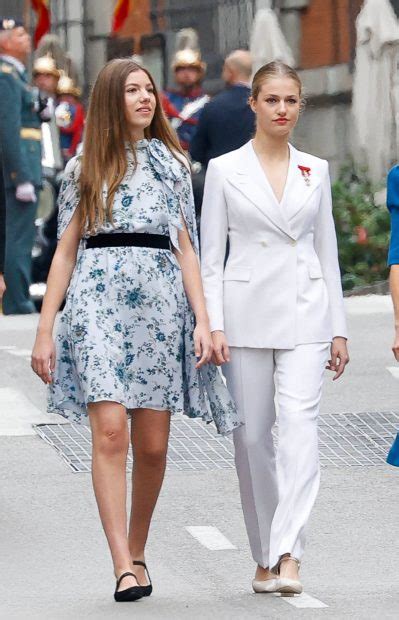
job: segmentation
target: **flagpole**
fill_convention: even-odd
[[[23,15],[23,21],[26,30],[30,35],[33,40],[32,10],[31,5],[31,0],[25,0],[24,4]],[[31,72],[33,65],[33,54],[30,54],[28,58],[27,57],[26,67],[28,70],[28,72]]]
[[[24,17],[23,19],[26,30],[31,34],[32,34],[31,29],[32,29],[31,8],[31,1],[29,0],[25,0],[23,13]]]

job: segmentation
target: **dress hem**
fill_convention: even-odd
[[[100,398],[97,400],[90,400],[86,405],[86,411],[77,410],[70,401],[63,401],[56,405],[49,405],[47,408],[47,413],[56,414],[60,415],[72,423],[89,426],[89,416],[87,410],[87,405],[98,402],[114,402],[121,405],[126,409],[126,413],[128,417],[131,417],[134,410],[146,408],[156,411],[166,411],[170,413],[170,415],[183,415],[191,419],[199,419],[208,424],[212,422],[213,418],[209,413],[205,413],[197,415],[193,414],[192,415],[183,409],[174,407],[163,407],[150,406],[146,403],[135,406],[128,406],[119,400],[107,398]],[[229,434],[233,431],[229,431],[223,434]]]

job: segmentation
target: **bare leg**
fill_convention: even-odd
[[[92,462],[92,475],[93,485],[101,520],[109,546],[113,562],[115,575],[118,576],[127,571],[132,571],[132,564],[129,550],[127,533],[126,494],[126,462],[129,443],[129,433],[126,412],[125,408],[118,403],[102,401],[88,405],[89,416],[92,432],[93,449]],[[137,585],[136,580],[132,577],[126,577],[121,584],[120,591]]]
[[[165,472],[170,423],[170,413],[166,411],[156,411],[149,409],[138,409],[133,412],[131,433],[134,462],[132,480],[132,504],[129,529],[129,546],[132,559],[144,561],[145,548],[152,516],[161,488]],[[134,566],[135,571],[140,585],[146,585],[147,581],[142,567]]]

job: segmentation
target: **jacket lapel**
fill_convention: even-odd
[[[289,226],[284,210],[278,202],[255,153],[251,141],[242,147],[242,164],[235,172],[228,177],[229,182],[257,207],[261,213],[274,223],[280,230],[292,238],[294,238]]]
[[[292,145],[289,145],[290,149],[290,162],[289,171],[283,197],[279,207],[284,211],[289,222],[305,207],[308,200],[315,190],[320,184],[320,179],[315,170],[311,168],[309,177],[307,182],[298,166],[307,166],[308,163],[305,158],[301,159],[301,152],[297,151]]]

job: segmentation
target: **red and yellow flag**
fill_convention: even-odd
[[[113,34],[119,31],[123,25],[129,13],[129,8],[130,0],[117,0],[113,13],[112,28],[112,32]]]
[[[37,16],[37,20],[36,27],[34,35],[34,44],[36,48],[38,44],[43,35],[50,31],[51,23],[50,15],[49,0],[31,0],[31,5]]]

